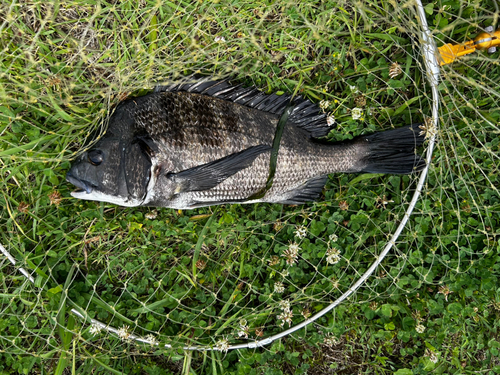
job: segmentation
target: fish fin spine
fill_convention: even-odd
[[[198,81],[168,86],[159,86],[155,87],[154,92],[187,92],[210,96],[256,109],[265,112],[280,115],[288,105],[291,95],[287,94],[280,95],[263,93],[254,87],[250,87],[246,88],[241,85],[232,85],[226,80],[211,80],[206,78]],[[289,121],[298,127],[307,131],[312,138],[320,138],[328,135],[332,127],[327,124],[327,115],[321,112],[317,105],[299,96],[294,99],[294,106],[293,111],[289,117]]]

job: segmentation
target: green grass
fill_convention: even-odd
[[[193,74],[232,77],[235,82],[256,86],[267,92],[297,92],[316,102],[324,101],[325,111],[336,118],[337,127],[328,137],[336,140],[425,120],[430,115],[431,93],[423,70],[415,11],[410,5],[384,1],[270,2],[215,1],[183,2],[47,2],[28,0],[0,5],[0,45],[0,242],[35,279],[33,286],[2,256],[0,260],[0,374],[57,373],[216,374],[221,373],[248,374],[394,373],[403,374],[500,372],[498,322],[500,311],[499,268],[499,160],[498,55],[475,54],[443,68],[439,89],[441,104],[438,141],[425,187],[406,229],[376,272],[351,298],[312,325],[263,348],[224,352],[184,352],[182,345],[219,346],[222,339],[234,344],[268,337],[289,327],[279,319],[284,301],[289,301],[294,325],[324,308],[352,286],[381,252],[405,213],[419,176],[331,175],[322,201],[296,207],[266,204],[222,206],[180,212],[172,209],[128,208],[73,199],[64,177],[73,159],[89,140],[104,132],[106,115],[124,97],[143,94],[158,84],[176,81]],[[438,44],[467,40],[495,21],[493,3],[454,0],[429,3],[425,12]],[[73,309],[122,331],[123,338],[92,326],[69,312]],[[129,333],[174,346],[165,350],[125,339]],[[292,242],[300,246],[298,261],[290,266],[283,255]],[[342,258],[332,265],[325,259],[336,249]],[[403,72],[392,78],[388,75],[396,62]],[[353,108],[362,108],[361,119],[353,119]],[[296,230],[306,228],[305,238],[298,238]]]

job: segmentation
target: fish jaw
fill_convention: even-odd
[[[128,197],[117,196],[106,194],[97,190],[95,186],[89,182],[84,180],[79,179],[73,175],[69,171],[66,176],[66,180],[78,188],[69,194],[76,199],[98,201],[110,203],[126,207],[134,207],[142,205],[142,200],[135,199],[131,199]]]
[[[127,198],[118,196],[108,195],[95,190],[90,193],[86,193],[85,191],[75,191],[71,192],[71,196],[78,199],[97,201],[99,201],[114,204],[125,207],[136,207],[141,205],[143,201],[141,200]]]
[[[75,186],[83,192],[84,190],[86,194],[91,194],[94,189],[93,190],[93,186],[90,182],[83,180],[82,180],[76,177],[70,172],[69,171],[66,175],[66,180]]]

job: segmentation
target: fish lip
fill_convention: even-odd
[[[82,190],[86,192],[86,194],[88,194],[92,193],[93,189],[93,184],[87,181],[79,179],[73,175],[69,171],[66,175],[66,181],[67,181],[77,187],[78,189],[73,192],[72,191],[72,196],[75,192],[77,194],[82,192]]]

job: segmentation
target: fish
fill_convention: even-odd
[[[368,173],[409,174],[422,170],[427,162],[415,151],[426,139],[419,128],[420,123],[355,137],[348,141],[330,142],[325,139],[332,129],[320,108],[307,99],[286,94],[266,94],[253,87],[234,85],[226,80],[201,80],[169,86],[158,86],[149,94],[124,100],[118,104],[109,119],[105,133],[92,147],[78,156],[67,173],[66,180],[77,188],[70,196],[80,199],[106,202],[126,207],[144,206],[189,209],[213,205],[263,202],[285,204],[302,204],[320,199],[329,173]]]

